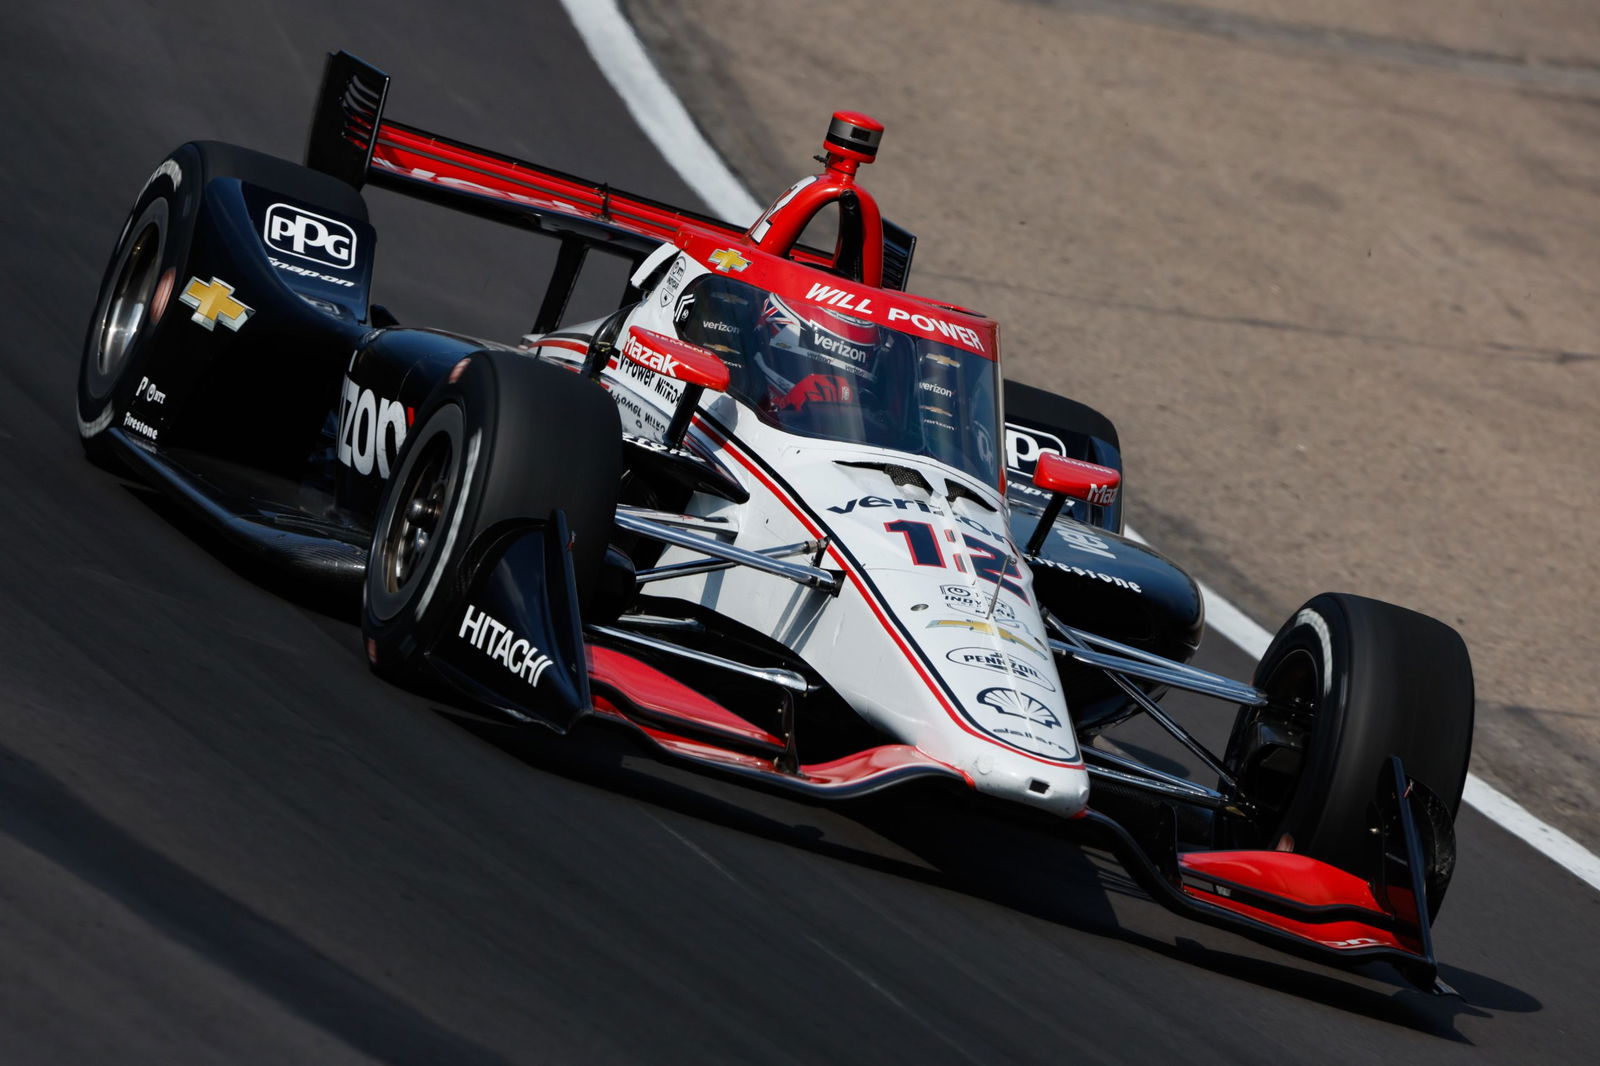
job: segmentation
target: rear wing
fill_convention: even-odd
[[[344,51],[329,53],[310,128],[305,165],[338,178],[358,189],[369,184],[556,238],[561,242],[557,263],[533,329],[545,333],[557,327],[590,249],[623,257],[636,265],[663,243],[672,243],[683,228],[690,228],[733,241],[746,239],[743,226],[454,140],[385,118],[383,113],[389,81],[387,74]],[[903,290],[916,240],[908,231],[885,222],[885,287]],[[814,266],[831,266],[832,256],[814,248],[797,247],[793,257]]]

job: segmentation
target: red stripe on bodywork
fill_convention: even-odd
[[[550,339],[546,338],[538,341],[530,346],[535,348],[548,346],[566,349],[582,354],[587,354],[589,350],[589,344],[582,341],[561,339]]]
[[[1047,759],[1008,745],[976,729],[961,716],[938,680],[930,672],[890,619],[879,599],[856,567],[830,539],[828,543],[828,553],[857,588],[866,604],[953,722],[964,731],[978,739],[1034,761],[1070,769],[1082,769],[1083,763]],[[775,482],[725,434],[714,428],[702,417],[696,416],[693,423],[764,485],[791,513],[814,538],[822,539],[824,532],[791,497],[789,493]]]

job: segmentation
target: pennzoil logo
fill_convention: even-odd
[[[255,310],[232,296],[235,288],[214,276],[206,283],[196,276],[191,278],[178,298],[180,302],[194,310],[190,320],[209,331],[213,331],[218,320],[231,331],[238,331]]]
[[[946,659],[955,664],[1006,675],[1016,680],[1034,684],[1050,692],[1057,690],[1047,675],[1011,653],[980,647],[963,647],[946,652]]]
[[[751,264],[735,248],[717,249],[708,257],[718,271],[726,273],[743,271]]]

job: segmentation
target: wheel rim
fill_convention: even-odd
[[[129,246],[113,286],[101,321],[94,362],[96,371],[101,380],[113,377],[150,317],[148,313],[160,274],[162,231],[159,218],[150,218]]]
[[[1296,800],[1306,768],[1307,747],[1313,735],[1321,690],[1321,672],[1317,658],[1305,649],[1295,649],[1286,654],[1257,686],[1268,698],[1268,704],[1253,709],[1240,734],[1238,748],[1229,751],[1227,762],[1237,781],[1237,800],[1266,846],[1293,851],[1296,843],[1284,824]]]
[[[379,555],[384,591],[390,596],[401,597],[427,569],[438,547],[438,536],[442,533],[455,482],[454,448],[450,435],[440,432],[425,441],[416,461],[410,467],[397,495]]]

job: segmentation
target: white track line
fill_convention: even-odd
[[[744,225],[753,222],[764,206],[756,201],[705,138],[693,118],[659,72],[633,28],[621,12],[615,0],[561,0],[596,63],[641,129],[682,180],[700,196],[710,210],[729,221]]]
[[[729,169],[657,69],[615,0],[560,0],[599,67],[644,133],[686,184],[696,191],[712,212],[730,221],[754,220],[762,208]],[[1476,775],[1468,773],[1463,800],[1592,887],[1600,891],[1600,858],[1569,836],[1547,824]],[[1269,644],[1272,634],[1214,591],[1202,584],[1208,627],[1226,638],[1258,660]],[[1128,536],[1143,541],[1131,528]]]

